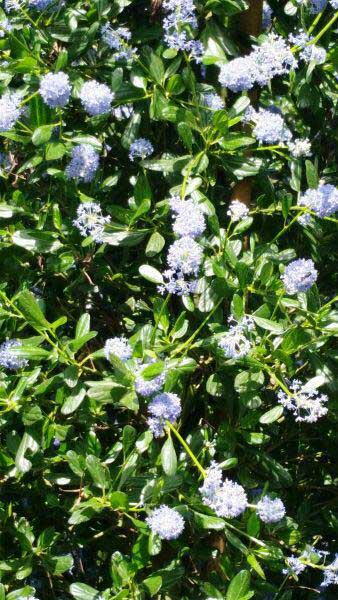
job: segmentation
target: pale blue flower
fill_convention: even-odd
[[[154,151],[153,146],[150,141],[144,138],[137,138],[130,146],[129,153],[129,157],[132,162],[137,158],[145,159],[147,156],[151,155]]]
[[[21,98],[18,93],[14,92],[6,91],[0,98],[0,132],[8,131],[14,127],[15,123],[19,118],[21,114],[23,109],[19,106]]]
[[[293,414],[296,422],[301,422],[314,423],[320,418],[326,415],[328,411],[326,404],[328,401],[328,397],[324,394],[320,394],[316,387],[310,382],[304,384],[300,381],[295,379],[288,385],[292,395],[288,394],[281,389],[278,393],[278,401],[282,406]]]
[[[336,554],[333,562],[327,566],[324,572],[324,578],[321,584],[321,587],[327,587],[331,585],[338,585],[338,554]],[[338,9],[338,4],[337,7]]]
[[[169,201],[171,208],[174,213],[174,218],[173,229],[174,233],[182,237],[187,236],[194,238],[200,236],[204,232],[206,227],[205,218],[203,211],[199,204],[191,198],[187,198],[186,200],[182,200],[178,197],[174,196]]]
[[[271,8],[268,3],[265,0],[263,3],[262,26],[262,29],[265,30],[270,28],[272,21],[272,16],[273,12]]]
[[[116,356],[123,362],[131,358],[132,354],[132,348],[128,340],[124,337],[115,337],[107,339],[105,343],[104,350],[105,357],[109,360],[112,355]]]
[[[285,269],[285,271],[281,278],[288,294],[295,294],[301,292],[305,292],[310,289],[317,279],[318,273],[311,259],[298,259],[291,262]]]
[[[129,46],[128,42],[131,38],[131,33],[129,29],[125,27],[120,27],[114,30],[107,22],[101,29],[101,35],[104,42],[112,49],[118,51],[114,55],[115,60],[119,60],[123,59],[128,60],[132,59],[136,52],[136,49]]]
[[[51,108],[60,107],[64,107],[68,103],[71,91],[71,88],[68,75],[62,71],[55,73],[49,73],[41,78],[39,91],[45,103]]]
[[[154,510],[146,520],[147,523],[153,533],[158,535],[162,539],[169,540],[178,538],[184,529],[184,519],[177,511],[165,505],[161,505],[160,507]]]
[[[91,80],[84,83],[80,91],[79,97],[86,111],[92,116],[96,116],[110,112],[111,108],[111,103],[114,97],[114,95],[106,84],[101,84],[95,80]]]
[[[234,92],[238,92],[248,90],[252,88],[255,82],[257,73],[256,65],[249,55],[246,57],[242,57],[236,58],[221,66],[219,76],[218,78],[221,85],[229,89]]]
[[[288,129],[280,112],[276,107],[272,106],[267,109],[261,107],[257,112],[250,106],[246,113],[246,119],[254,123],[253,133],[260,143],[271,144],[281,143],[290,141],[292,137],[290,130]]]
[[[110,216],[103,216],[101,208],[99,204],[91,202],[86,202],[79,205],[77,209],[77,219],[74,220],[73,223],[84,237],[91,236],[95,242],[101,242],[104,231],[104,226],[111,221]]]
[[[248,502],[244,488],[235,482],[226,478],[224,481],[220,475],[220,467],[213,463],[207,471],[203,485],[199,490],[202,496],[203,503],[211,508],[218,516],[226,518],[233,518],[237,517],[244,512],[247,507]]]
[[[331,215],[338,211],[338,188],[330,184],[325,184],[321,183],[317,188],[310,188],[302,195],[299,202],[299,206],[304,206],[316,213],[316,216],[323,218]]]
[[[72,148],[72,157],[70,162],[65,171],[67,178],[74,178],[82,180],[87,183],[91,181],[94,177],[99,165],[99,155],[90,144],[81,144]]]
[[[13,348],[21,347],[22,343],[20,340],[15,339],[4,342],[0,346],[0,365],[6,369],[11,370],[17,370],[29,365],[27,360],[15,355],[12,351]]]
[[[143,370],[148,367],[152,363],[142,365],[138,370],[137,368],[135,383],[135,389],[138,394],[144,397],[148,397],[159,391],[162,388],[165,381],[165,372],[160,373],[159,375],[151,379],[145,379],[142,375]]]
[[[180,399],[176,394],[164,392],[155,396],[148,406],[148,411],[151,416],[147,420],[150,429],[155,437],[161,437],[163,434],[166,421],[173,423],[177,420],[181,412],[181,403]]]
[[[274,523],[280,521],[284,517],[285,513],[285,507],[282,501],[278,498],[273,499],[268,496],[263,496],[263,498],[257,503],[256,507],[257,513],[261,520],[266,523]]]
[[[175,271],[181,272],[185,275],[197,275],[203,258],[203,254],[202,247],[190,237],[183,237],[177,240],[169,247],[167,259],[169,267]]]
[[[249,214],[249,208],[242,202],[237,200],[233,200],[230,204],[228,209],[227,214],[231,219],[233,222],[237,222],[242,220],[248,216]]]

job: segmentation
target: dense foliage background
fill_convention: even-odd
[[[78,0],[6,0],[0,12],[1,261],[0,314],[0,480],[0,600],[32,599],[156,599],[160,600],[332,599],[337,597],[337,418],[337,298],[336,225],[337,195],[336,184],[337,81],[336,2],[269,1],[270,9],[259,0],[206,0],[184,3],[178,0]],[[212,461],[222,466],[223,475],[244,488],[248,505],[229,519],[199,492]],[[265,496],[282,499],[286,516],[272,523],[258,517],[255,506]],[[266,45],[260,72],[250,79],[251,62],[229,64],[236,57],[249,57],[257,45]],[[182,406],[173,413],[166,406],[148,422],[155,394],[163,391]],[[151,515],[164,504],[177,512],[162,517],[151,527]],[[184,530],[174,535],[164,533],[180,521],[184,520]],[[311,385],[294,396],[293,379]],[[298,273],[293,260],[313,260]],[[279,55],[273,48],[277,37],[285,44]],[[93,79],[106,88],[82,87]],[[307,418],[315,405],[319,410],[312,420]],[[69,77],[43,79],[58,72]],[[300,29],[309,36],[299,42]]]

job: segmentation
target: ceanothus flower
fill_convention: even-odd
[[[203,210],[197,202],[190,198],[182,200],[177,196],[173,196],[169,201],[171,209],[174,213],[174,220],[173,229],[174,233],[182,237],[187,236],[193,238],[200,236],[204,232],[206,225]]]
[[[221,85],[229,89],[233,92],[238,92],[248,90],[252,88],[255,82],[257,73],[256,64],[249,55],[245,57],[238,57],[221,66],[218,79]]]
[[[131,38],[131,33],[129,29],[125,27],[120,27],[114,30],[108,23],[101,27],[101,35],[103,40],[108,46],[108,47],[117,51],[114,55],[114,57],[117,61],[123,59],[128,60],[132,59],[135,54],[136,49],[129,46],[128,42]]]
[[[328,410],[326,406],[325,406],[328,401],[327,395],[319,393],[316,387],[310,381],[305,384],[295,378],[291,383],[289,387],[293,395],[288,394],[281,389],[278,393],[278,402],[286,409],[292,412],[295,417],[295,422],[302,422],[313,423],[323,416],[327,414]]]
[[[310,43],[314,38],[302,30],[301,30],[296,34],[292,34],[289,36],[289,40],[298,47],[302,49],[299,53],[299,57],[306,62],[313,62],[317,64],[322,64],[325,62],[327,54],[325,49]]]
[[[8,131],[14,127],[15,123],[21,115],[23,109],[19,106],[20,100],[20,96],[18,93],[6,91],[0,98],[0,132]]]
[[[317,188],[311,188],[306,191],[300,199],[299,206],[304,206],[315,213],[319,217],[321,218],[329,216],[335,213],[338,209],[338,188],[330,184],[325,184],[321,183]]]
[[[255,80],[258,85],[263,86],[268,84],[273,77],[285,74],[297,66],[297,62],[290,48],[282,37],[274,33],[269,33],[261,45],[253,46],[253,51],[249,56],[254,61],[256,68]]]
[[[162,539],[169,540],[178,538],[184,529],[184,519],[177,511],[165,505],[161,505],[158,509],[153,510],[149,517],[145,518],[147,523],[153,533],[158,535]]]
[[[173,424],[177,419],[181,412],[181,403],[180,399],[176,394],[164,392],[156,395],[152,400],[148,406],[148,411],[151,416],[147,421],[150,430],[156,438],[162,436],[164,432],[164,428],[166,424],[166,420]]]
[[[31,8],[41,11],[45,10],[48,6],[54,2],[56,0],[29,0],[28,5]]]
[[[218,94],[211,92],[203,94],[202,99],[203,104],[210,109],[215,111],[224,109],[224,101]]]
[[[329,0],[330,3],[333,9],[338,10],[338,0]]]
[[[199,490],[202,496],[203,503],[211,508],[218,516],[226,518],[233,518],[238,516],[246,510],[248,502],[244,488],[240,485],[226,478],[223,482],[219,474],[220,468],[216,463],[212,463],[210,469],[208,469],[203,485]]]
[[[321,587],[327,587],[331,585],[338,585],[338,554],[336,554],[335,557],[334,561],[325,568],[324,573],[324,578],[321,584]],[[338,7],[338,2],[337,4],[337,9]]]
[[[190,237],[185,236],[177,240],[169,247],[167,261],[170,268],[175,271],[181,272],[185,275],[197,275],[199,269],[203,258],[203,254],[201,246]]]
[[[137,158],[145,159],[147,156],[151,155],[154,151],[153,146],[150,141],[144,138],[138,138],[130,145],[129,152],[129,157],[132,162]]]
[[[114,97],[114,95],[106,84],[101,84],[95,80],[91,80],[84,83],[80,91],[79,97],[85,109],[91,117],[109,113],[111,109],[111,103]]]
[[[247,337],[247,332],[252,330],[254,326],[252,319],[249,317],[244,317],[238,322],[231,316],[229,319],[229,323],[234,322],[235,324],[230,326],[229,331],[224,334],[220,339],[218,343],[219,346],[223,351],[227,358],[237,359],[245,357],[250,352],[252,345],[250,341]]]
[[[285,269],[284,273],[281,277],[288,294],[295,294],[301,292],[305,292],[310,289],[317,279],[318,273],[311,259],[298,259],[291,262]]]
[[[94,177],[99,165],[99,155],[90,144],[81,144],[72,148],[72,157],[70,162],[65,171],[67,178],[73,178],[82,180],[86,183],[90,182]]]
[[[64,107],[68,103],[71,91],[71,87],[69,82],[69,78],[67,74],[61,71],[54,73],[49,73],[41,78],[39,91],[45,103],[51,108],[60,107]]]
[[[181,28],[188,24],[192,29],[196,29],[198,24],[195,12],[195,7],[192,0],[164,0],[162,7],[167,14],[163,21],[163,26],[165,33],[164,40],[168,47],[178,50],[186,51],[199,64],[204,51],[203,45],[200,41],[192,39],[188,39],[188,32]]]
[[[102,216],[102,210],[99,204],[91,202],[86,202],[79,205],[77,209],[77,218],[72,222],[79,230],[83,237],[91,236],[95,242],[102,242],[102,236],[104,232],[104,226],[111,221],[110,216]]]
[[[162,387],[165,381],[165,372],[160,373],[159,375],[151,379],[145,379],[142,375],[143,370],[148,367],[152,363],[142,365],[137,371],[136,374],[135,385],[135,389],[138,394],[144,397],[148,397],[159,391]]]
[[[260,143],[272,144],[279,143],[288,142],[292,139],[292,134],[285,124],[284,120],[279,111],[276,107],[272,106],[267,109],[261,108],[256,112],[251,106],[246,112],[245,117],[245,121],[252,121],[255,125],[253,129],[253,133]]]
[[[19,10],[20,6],[20,1],[18,0],[5,0],[4,5],[5,10],[7,13],[15,10]]]
[[[293,555],[289,556],[291,557],[287,557],[286,561],[287,565],[287,568],[282,571],[284,575],[295,575],[297,576],[305,570],[307,566],[304,562],[301,561],[302,555],[299,558]]]
[[[280,521],[284,516],[286,511],[283,502],[279,498],[273,499],[268,496],[265,496],[257,503],[256,508],[258,515],[263,522],[268,523],[274,523]]]
[[[28,365],[28,361],[27,360],[15,355],[12,351],[13,348],[19,347],[23,344],[20,340],[14,339],[2,343],[0,346],[0,366],[10,370],[15,370],[20,369]]]
[[[304,138],[304,139],[299,138],[294,140],[295,141],[291,141],[287,144],[291,154],[294,158],[299,158],[303,156],[310,156],[312,152],[311,151],[311,144],[308,138]]]
[[[262,28],[263,30],[267,30],[271,26],[272,20],[272,16],[273,12],[271,8],[268,3],[264,0],[263,5],[262,24]]]
[[[242,202],[237,200],[233,200],[230,204],[226,215],[230,216],[230,217],[233,222],[237,222],[240,221],[248,216],[249,212],[249,208]]]
[[[132,104],[128,104],[124,105],[121,105],[112,109],[112,115],[119,121],[130,118],[133,114],[134,113],[134,109]]]
[[[13,28],[13,27],[10,21],[5,16],[0,22],[0,38],[2,38],[6,35],[4,34],[10,32]]]
[[[107,339],[105,343],[104,349],[104,353],[107,360],[109,360],[112,355],[116,356],[123,362],[124,362],[131,358],[132,354],[132,348],[129,343],[129,342],[126,338],[122,336],[123,337],[116,337]]]
[[[165,292],[176,295],[181,296],[186,296],[195,292],[197,284],[197,280],[187,281],[182,271],[178,271],[170,269],[168,269],[163,272],[163,277],[166,281],[161,285],[157,286],[159,293],[164,294]]]

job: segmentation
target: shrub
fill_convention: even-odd
[[[333,36],[338,16],[336,0],[272,2],[268,5],[260,0],[90,0],[6,0],[0,14],[1,260],[3,277],[0,292],[1,497],[0,600],[34,599],[119,600],[126,599],[191,600],[305,599],[336,598],[338,578],[336,491],[336,403],[337,271],[335,258],[338,199],[335,142],[338,56]]]

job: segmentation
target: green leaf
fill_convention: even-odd
[[[129,506],[128,498],[127,494],[121,491],[116,491],[111,493],[109,498],[110,500],[111,505],[114,510],[128,510],[128,504]]]
[[[155,595],[161,589],[162,583],[162,577],[160,576],[153,575],[143,580],[142,584],[145,588],[148,593],[151,597]]]
[[[83,583],[75,583],[71,585],[69,591],[72,596],[77,600],[99,600],[102,598],[99,592],[95,589]]]
[[[54,124],[50,125],[43,125],[35,129],[35,130],[32,136],[32,143],[36,146],[38,146],[44,143],[48,142],[52,134],[53,130],[55,126]]]
[[[193,513],[195,522],[197,527],[201,529],[208,529],[221,530],[225,528],[225,523],[223,519],[209,515],[208,515],[194,511]]]
[[[252,316],[252,317],[256,324],[260,327],[265,330],[268,330],[274,333],[278,334],[282,334],[284,330],[283,326],[273,321],[253,315]]]
[[[228,588],[226,595],[226,600],[242,600],[249,590],[250,580],[250,575],[249,571],[242,570],[233,578]]]
[[[165,244],[165,240],[163,236],[158,232],[154,232],[149,239],[145,251],[146,256],[150,258],[154,256],[160,252],[163,248]]]
[[[165,363],[162,361],[157,361],[159,362],[152,363],[146,367],[142,369],[142,378],[148,380],[150,380],[159,375],[162,373],[165,367]]]
[[[168,437],[163,446],[161,452],[161,461],[163,469],[166,475],[170,476],[175,475],[177,468],[177,459],[175,449],[171,437]]]
[[[99,488],[103,489],[107,489],[109,485],[109,474],[108,469],[103,466],[100,461],[97,457],[93,455],[89,455],[86,459],[86,465],[91,476],[94,482]]]
[[[45,330],[50,328],[50,325],[46,319],[37,301],[32,293],[27,290],[25,290],[19,294],[16,299],[16,304],[20,311],[24,316],[27,322],[33,327],[39,331],[41,329]]]
[[[149,265],[141,265],[139,268],[139,272],[143,278],[144,277],[147,280],[153,283],[158,284],[163,284],[163,279],[162,275],[158,270],[153,267]]]
[[[275,406],[260,417],[259,422],[262,424],[269,424],[274,422],[280,418],[282,416],[283,412],[283,407],[281,406]]]
[[[307,183],[310,189],[311,188],[317,188],[319,184],[319,179],[318,175],[317,170],[314,165],[310,160],[306,160],[305,162],[306,172]]]
[[[83,338],[81,337],[84,336],[89,333],[90,329],[90,314],[88,313],[83,313],[77,322],[75,334],[75,339]]]
[[[67,398],[61,409],[61,413],[64,415],[68,415],[73,413],[80,406],[84,399],[86,394],[86,390],[84,386],[80,385],[75,388],[70,394]]]
[[[62,247],[62,245],[56,234],[52,232],[23,229],[24,230],[18,230],[13,234],[12,239],[13,244],[14,244],[34,253],[34,252],[43,253],[55,252]]]

